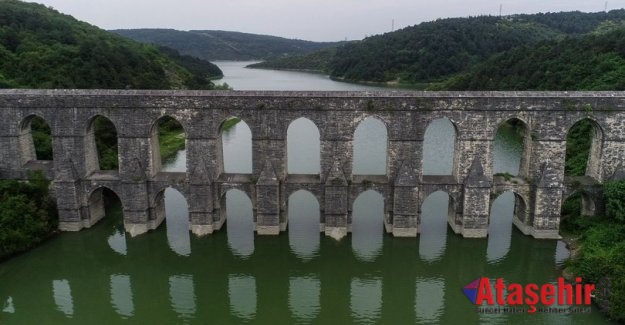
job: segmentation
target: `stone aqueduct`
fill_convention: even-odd
[[[245,191],[252,200],[257,234],[277,234],[286,229],[288,197],[296,190],[306,189],[316,196],[321,208],[321,228],[328,235],[339,238],[350,232],[352,204],[358,194],[372,188],[384,196],[385,230],[396,236],[416,236],[419,231],[421,202],[431,193],[441,190],[450,195],[449,225],[457,233],[467,237],[487,237],[491,203],[498,194],[512,190],[516,196],[514,223],[523,233],[539,238],[558,238],[561,204],[573,192],[582,192],[587,201],[586,210],[601,209],[600,182],[623,176],[622,163],[625,158],[625,92],[257,92],[90,90],[2,90],[0,94],[0,179],[24,179],[29,170],[40,169],[52,180],[60,217],[60,230],[74,231],[91,226],[103,216],[102,197],[93,193],[102,188],[112,189],[122,200],[125,229],[134,236],[156,228],[164,220],[163,191],[170,186],[180,191],[188,201],[190,230],[197,235],[209,234],[221,227],[225,220],[225,192],[234,188]],[[353,139],[355,128],[366,117],[375,117],[386,125],[388,134],[387,175],[352,175]],[[291,122],[303,116],[317,125],[320,135],[321,174],[313,175],[287,174],[287,129]],[[424,132],[430,122],[441,117],[449,118],[456,130],[453,172],[445,176],[421,175]],[[220,126],[223,120],[238,116],[250,126],[252,134],[253,162],[252,174],[224,174]],[[522,120],[526,130],[519,176],[512,178],[493,175],[494,140],[498,127],[510,119]],[[173,117],[181,123],[186,133],[187,173],[163,172],[160,168],[155,122],[163,116]],[[574,178],[564,176],[567,131],[577,122],[586,118],[593,120],[595,131],[586,176]],[[119,171],[99,171],[92,121],[98,114],[113,121],[118,133]],[[54,154],[52,162],[36,161],[29,121],[34,115],[43,118],[51,127]]]

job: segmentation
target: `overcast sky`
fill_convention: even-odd
[[[182,30],[203,29],[237,31],[319,41],[329,41],[362,39],[366,36],[391,31],[393,19],[396,29],[439,18],[484,15],[498,15],[501,3],[503,14],[569,11],[595,12],[604,10],[605,0],[461,0],[272,0],[63,0],[36,0],[61,12],[105,29],[134,28],[172,28]],[[610,0],[607,10],[625,8],[625,0]]]

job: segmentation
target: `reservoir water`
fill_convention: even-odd
[[[352,324],[510,324],[603,324],[607,322],[594,307],[590,314],[479,314],[460,289],[479,277],[502,278],[509,283],[555,283],[568,252],[561,241],[535,239],[523,235],[511,225],[515,195],[506,192],[493,201],[488,239],[466,239],[454,234],[447,225],[449,197],[445,192],[432,193],[422,204],[422,233],[416,238],[394,238],[383,232],[383,198],[374,191],[366,191],[353,203],[353,234],[338,242],[319,232],[319,202],[307,191],[296,192],[290,198],[288,231],[278,236],[258,236],[254,234],[251,202],[244,192],[232,190],[226,194],[227,222],[221,230],[211,235],[199,238],[189,234],[187,205],[184,197],[172,188],[165,191],[166,221],[155,231],[133,238],[124,233],[121,217],[115,206],[109,207],[106,217],[92,228],[75,233],[63,233],[33,250],[0,264],[0,324],[207,324]],[[216,62],[225,73],[224,81],[237,90],[375,90],[371,87],[335,82],[322,75],[291,72],[244,69],[245,62]],[[304,119],[294,121],[288,133],[289,173],[319,173],[319,135],[315,125]],[[373,174],[383,171],[386,130],[374,119],[367,119],[359,128],[354,143],[354,173]],[[425,133],[423,170],[426,175],[446,175],[451,173],[454,129],[447,119],[433,121]],[[227,171],[244,172],[251,170],[250,130],[243,121],[224,134],[224,159]],[[518,172],[521,141],[513,130],[501,130],[495,144],[495,172]],[[165,166],[169,171],[185,171],[186,157],[184,150]]]

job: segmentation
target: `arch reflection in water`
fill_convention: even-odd
[[[320,280],[313,276],[308,276],[306,277],[291,277],[289,280],[289,308],[292,314],[297,318],[301,320],[311,321],[320,313]]]
[[[359,124],[355,131],[353,145],[354,154],[353,159],[353,174],[362,175],[386,175],[387,145],[387,129],[385,124],[377,118],[372,117],[368,117]]]
[[[193,317],[196,312],[196,298],[194,288],[193,277],[190,275],[175,275],[169,277],[169,292],[172,309],[183,319],[188,319]]]
[[[320,137],[318,128],[313,122],[306,118],[299,118],[290,124],[287,131],[287,158],[288,173],[297,174],[320,174]]]
[[[367,190],[359,195],[353,204],[352,221],[352,248],[357,258],[366,261],[372,261],[380,254],[383,243],[384,228],[383,224],[384,216],[384,199],[380,193],[372,190]]]
[[[227,230],[228,244],[233,254],[242,257],[247,257],[254,252],[254,228],[252,204],[247,194],[242,191],[236,189],[232,189],[227,192],[222,199],[222,210],[225,205],[226,211],[226,226]]]
[[[443,313],[444,308],[444,294],[445,284],[443,279],[433,279],[417,278],[416,285],[416,292],[415,309],[416,317],[419,323],[430,323],[434,324],[439,323]]]
[[[424,200],[421,211],[421,219],[419,239],[419,254],[421,259],[428,261],[433,261],[442,257],[444,253],[447,234],[447,222],[449,213],[455,213],[452,201],[448,194],[442,191],[438,191],[431,194]]]
[[[241,120],[233,126],[221,132],[222,138],[222,148],[224,173],[252,173],[252,135],[251,130],[247,124],[242,120]],[[220,127],[221,128],[226,126],[229,120],[225,120]]]
[[[456,129],[450,120],[446,118],[439,118],[430,122],[424,134],[423,151],[423,175],[452,175],[454,162],[455,151]]]
[[[9,313],[15,313],[15,309],[12,296],[9,296],[2,306],[2,312]]]
[[[108,237],[107,241],[110,248],[117,253],[123,255],[127,255],[127,247],[125,230],[123,229],[114,228],[112,234]]]
[[[110,276],[111,303],[116,313],[125,318],[129,317],[134,315],[134,307],[132,289],[129,275],[114,274]]]
[[[165,217],[168,243],[172,250],[179,255],[186,256],[191,255],[191,249],[189,229],[189,218],[188,205],[186,199],[180,192],[175,189],[169,187],[157,196],[157,204],[162,201],[165,206]]]
[[[350,306],[353,318],[359,323],[365,323],[370,324],[375,323],[381,314],[382,298],[382,280],[378,278],[368,278],[364,279],[358,278],[353,278],[351,282],[350,299]]]
[[[230,308],[233,315],[241,319],[250,320],[254,318],[256,314],[257,299],[255,278],[251,276],[241,275],[229,275],[228,282],[228,289],[230,304]]]
[[[570,252],[568,248],[567,249],[565,241],[559,240],[556,246],[556,250],[554,256],[555,260],[555,264],[556,266],[561,267],[564,263],[569,257],[570,256]]]
[[[72,317],[74,313],[74,306],[69,281],[65,279],[59,280],[53,280],[52,287],[53,285],[53,294],[54,300],[58,310],[65,314],[67,317]]]
[[[507,254],[510,248],[512,230],[512,219],[514,214],[515,202],[515,193],[508,191],[502,194],[492,203],[488,233],[487,258],[488,262],[496,262],[504,258]]]
[[[289,244],[292,250],[298,257],[306,259],[312,258],[319,249],[320,241],[320,209],[319,204],[315,196],[306,190],[300,190],[290,195],[288,203],[288,230]]]

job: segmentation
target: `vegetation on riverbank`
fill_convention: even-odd
[[[221,70],[208,62],[200,67],[189,58],[172,52],[164,53],[152,45],[142,44],[108,32],[60,13],[43,5],[13,0],[0,1],[0,88],[90,88],[123,89],[127,88],[142,89],[184,89],[188,88],[213,89],[210,78],[222,75]]]
[[[323,71],[336,80],[352,82],[373,82],[388,86],[433,90],[625,90],[625,56],[623,40],[625,36],[625,10],[614,10],[607,13],[601,12],[595,13],[567,12],[496,17],[488,16],[441,19],[416,25],[392,32],[338,45],[334,51],[322,50],[304,55],[287,56],[256,64],[250,67],[306,71]]]
[[[596,283],[602,278],[608,278],[610,282],[609,308],[604,310],[608,316],[617,321],[625,321],[625,253],[625,204],[625,181],[605,182],[603,187],[606,206],[606,216],[582,216],[580,210],[580,197],[568,200],[563,207],[561,230],[566,236],[574,238],[578,249],[575,255],[567,263],[566,273],[573,274],[589,283]]]
[[[161,160],[164,162],[176,157],[177,151],[185,149],[185,134],[182,125],[174,119],[170,117],[164,117],[158,122],[159,144]]]
[[[0,260],[6,259],[14,254],[24,251],[36,245],[48,237],[57,228],[58,220],[56,205],[53,199],[49,196],[48,189],[50,183],[45,179],[41,173],[32,173],[28,182],[22,182],[14,180],[0,180]]]

